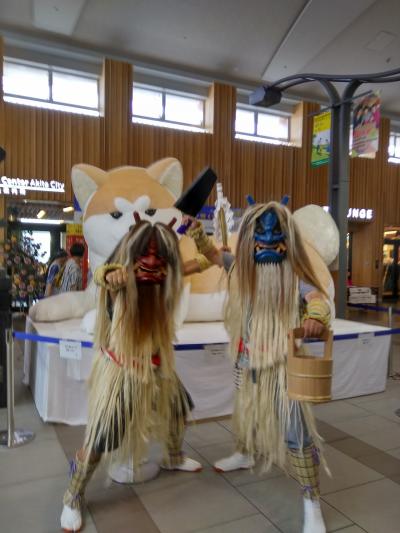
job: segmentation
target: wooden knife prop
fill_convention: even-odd
[[[211,168],[207,166],[199,175],[186,191],[181,196],[173,206],[185,214],[192,217],[196,217],[205,204],[217,180],[217,176]],[[181,234],[185,234],[191,223],[181,225],[177,230],[177,233]]]
[[[217,212],[217,216],[219,228],[218,234],[219,233],[224,247],[228,246],[228,230],[224,205],[224,198],[222,188],[222,184],[217,182],[217,200],[215,206]]]

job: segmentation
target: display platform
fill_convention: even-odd
[[[228,336],[221,322],[209,323],[185,323],[177,333],[176,362],[178,374],[195,402],[193,417],[198,420],[228,415],[232,412],[234,391],[231,360],[228,354]],[[59,345],[42,342],[25,341],[24,382],[30,386],[39,414],[44,421],[58,422],[74,425],[85,424],[87,416],[87,395],[86,382],[89,375],[94,353],[92,348],[82,348],[82,360],[61,359]],[[334,341],[332,395],[334,400],[376,393],[385,390],[391,336],[374,336],[388,328],[338,319],[332,324],[335,336],[357,336]],[[32,323],[28,318],[27,331],[42,336],[83,341],[92,341],[91,337],[80,329],[80,320],[72,320],[56,323]],[[319,342],[311,345],[312,351],[322,352]]]

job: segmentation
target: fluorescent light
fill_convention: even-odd
[[[64,224],[64,220],[44,219],[25,218],[21,218],[18,220],[22,223],[34,224],[38,224],[59,225]]]
[[[46,215],[46,211],[42,209],[42,210],[39,211],[36,216],[39,219],[44,219],[42,218]]]
[[[63,212],[67,212],[66,213],[74,211],[74,207],[72,206],[68,206],[63,208]]]

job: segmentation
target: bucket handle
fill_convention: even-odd
[[[324,354],[323,359],[332,359],[333,338],[333,334],[332,330],[328,328],[324,328],[322,334],[317,338],[325,342],[324,349]],[[295,357],[295,339],[304,338],[305,333],[304,328],[300,327],[289,331],[288,356],[291,357]]]

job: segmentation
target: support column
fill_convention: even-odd
[[[331,155],[329,173],[329,203],[331,210],[331,214],[337,225],[339,230],[339,263],[338,278],[336,300],[336,310],[338,318],[345,318],[347,303],[347,244],[348,222],[347,217],[349,206],[349,143],[352,97],[361,83],[357,81],[352,81],[346,87],[343,93],[340,104],[336,105],[333,102],[331,129]]]
[[[5,114],[4,110],[3,89],[3,66],[4,48],[4,44],[2,36],[0,34],[0,146],[5,149]],[[7,221],[6,210],[6,204],[5,197],[0,193],[0,243],[4,242],[6,235],[6,225]],[[0,176],[4,175],[4,162],[0,162]],[[0,255],[0,266],[3,261]]]
[[[213,134],[212,139],[212,144],[211,165],[216,172],[219,179],[224,185],[224,193],[234,202],[238,201],[232,188],[231,171],[236,105],[236,88],[227,84],[214,83],[211,89],[209,98],[213,116],[212,127]],[[206,113],[206,121],[210,123],[210,107]]]
[[[131,64],[109,59],[105,59],[103,64],[102,87],[102,104],[104,116],[104,130],[103,167],[107,169],[122,165],[128,164],[129,160],[129,149],[131,117],[133,74],[133,68]]]

